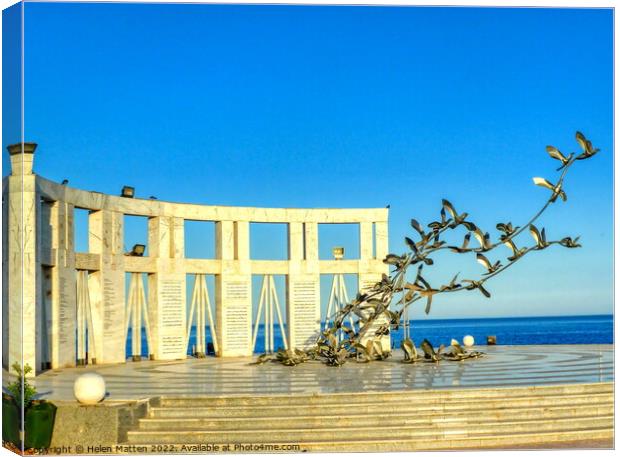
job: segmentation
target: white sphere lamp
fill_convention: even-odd
[[[98,403],[104,399],[106,391],[104,378],[100,375],[96,373],[88,373],[78,376],[74,383],[74,395],[78,402],[88,405],[93,405]]]
[[[466,347],[470,347],[474,346],[474,337],[470,335],[466,335],[463,339],[463,345]]]

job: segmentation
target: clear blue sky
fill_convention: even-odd
[[[550,238],[581,234],[584,247],[580,250],[550,249],[524,260],[490,283],[491,301],[474,291],[436,298],[430,318],[612,313],[613,306],[612,170],[613,12],[608,9],[516,9],[454,8],[57,4],[28,3],[25,8],[25,132],[27,141],[39,142],[35,171],[52,180],[70,179],[70,186],[116,194],[124,184],[134,185],[139,196],[194,203],[280,207],[382,207],[390,203],[390,250],[403,253],[411,216],[427,224],[436,217],[444,197],[493,234],[496,221],[524,222],[548,196],[545,190],[532,185],[531,176],[555,177],[556,163],[546,155],[545,145],[552,144],[567,152],[575,151],[574,132],[581,129],[603,152],[573,167],[566,183],[568,202],[555,204],[542,220]],[[254,227],[252,237],[254,258],[282,258],[286,237],[283,228]],[[438,258],[430,278],[440,282],[459,270],[464,275],[483,272],[473,258],[461,259],[449,254]],[[324,257],[334,244],[343,244],[355,256],[357,235],[349,229],[324,229],[320,245]],[[208,224],[187,229],[194,255],[212,255],[212,247],[201,247],[198,233],[213,233]],[[145,225],[129,223],[128,246],[145,238]],[[19,142],[5,125],[4,143]]]

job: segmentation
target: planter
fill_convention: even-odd
[[[12,396],[3,393],[2,400],[2,437],[3,441],[11,443],[21,449],[20,430],[20,409]]]
[[[36,402],[35,400],[25,413],[25,448],[34,448],[36,449],[49,448],[51,442],[54,425],[56,411],[57,407],[52,403],[44,401]]]

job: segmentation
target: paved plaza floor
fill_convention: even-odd
[[[391,359],[365,364],[352,361],[341,367],[329,367],[317,361],[311,361],[292,368],[271,362],[261,365],[252,365],[253,358],[221,358],[189,359],[167,362],[146,361],[112,365],[99,365],[48,371],[38,376],[34,382],[43,399],[73,400],[73,383],[78,375],[88,372],[97,372],[105,378],[109,401],[134,400],[163,395],[190,396],[308,393],[325,393],[483,387],[583,383],[613,381],[613,345],[544,345],[538,346],[487,346],[475,348],[486,353],[484,357],[460,362],[444,361],[437,363],[420,362],[415,364],[403,364],[401,351],[396,351]],[[3,378],[5,385],[8,377],[5,371]]]

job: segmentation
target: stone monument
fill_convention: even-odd
[[[192,320],[188,315],[186,284],[188,275],[201,275],[196,283],[204,284],[204,275],[215,275],[215,328],[217,357],[251,356],[253,318],[252,275],[286,275],[286,339],[290,348],[304,349],[312,345],[321,328],[320,274],[356,274],[361,290],[370,286],[389,270],[382,260],[388,253],[388,209],[300,209],[209,206],[109,195],[77,189],[50,181],[32,172],[36,143],[23,143],[8,147],[11,160],[11,174],[3,179],[3,295],[4,339],[3,364],[5,368],[22,359],[38,372],[50,368],[73,367],[84,357],[83,363],[124,363],[127,329],[131,326],[140,332],[140,318],[128,319],[137,302],[146,307],[149,353],[155,361],[187,358],[188,334]],[[346,224],[359,225],[360,259],[319,260],[318,224]],[[288,260],[250,260],[250,226],[251,222],[286,223],[288,228]],[[184,223],[188,220],[216,222],[216,259],[193,259],[185,257]],[[128,255],[123,251],[124,215],[148,216],[148,256]],[[88,210],[88,252],[76,252],[74,244],[74,212],[76,208]],[[146,296],[131,304],[125,294],[126,273],[137,273],[148,276]],[[88,354],[84,351],[88,339]]]

